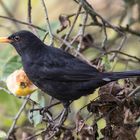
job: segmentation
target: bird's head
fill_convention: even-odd
[[[41,40],[32,33],[28,31],[24,30],[17,32],[13,34],[8,37],[0,37],[0,43],[9,43],[13,45],[19,54],[25,50],[29,48],[34,49],[34,46],[37,46],[39,42],[40,44],[41,42]]]

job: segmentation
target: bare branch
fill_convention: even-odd
[[[7,134],[7,138],[5,139],[9,140],[11,133],[13,132],[18,119],[23,111],[25,107],[28,102],[28,100],[30,97],[29,95],[24,101],[21,107],[16,115],[14,119],[14,121],[9,130]]]
[[[28,22],[31,23],[32,23],[31,14],[32,7],[31,4],[31,0],[28,0]],[[30,26],[29,27],[30,29]]]
[[[78,17],[81,11],[82,7],[80,4],[79,7],[75,17],[72,25],[71,26],[70,30],[69,31],[66,35],[64,39],[66,41],[67,41],[74,27]],[[60,48],[61,48],[63,44],[61,44]],[[64,49],[67,51],[68,48]]]
[[[140,32],[135,31],[133,30],[128,26],[125,27],[121,26],[115,26],[114,24],[115,28],[116,28],[122,32],[129,33],[136,36],[140,36]],[[98,22],[93,22],[87,25],[84,26],[97,26],[101,27],[104,25],[102,23]],[[105,25],[106,28],[110,28],[114,30],[114,28],[113,28],[109,25]]]
[[[119,51],[123,48],[124,44],[126,41],[127,37],[125,36],[124,36],[120,43],[120,44],[117,50]],[[117,55],[117,53],[113,53],[115,54],[111,57],[110,61],[114,61],[114,60]]]
[[[33,1],[29,0],[28,1],[28,20],[29,24],[32,24],[32,14],[31,11],[32,13],[32,9],[31,2]],[[33,31],[33,33],[37,35],[38,36],[36,31],[35,28],[29,25],[28,27]]]
[[[2,0],[0,0],[0,4],[1,4],[4,10],[8,16],[9,17],[14,18],[13,14],[12,14]],[[15,22],[13,20],[13,23],[18,30],[20,30],[20,26]]]
[[[138,61],[139,62],[140,62],[140,58],[139,58],[135,56],[133,56],[129,54],[127,54],[123,52],[117,50],[114,50],[107,52],[104,54],[117,53],[118,53],[126,56],[134,59]]]
[[[50,45],[53,45],[53,41],[54,39],[51,27],[48,15],[47,6],[46,8],[45,1],[44,0],[40,0],[42,1],[42,5],[43,5],[46,17],[46,21],[48,26],[48,29],[51,40],[50,41]]]
[[[14,18],[9,17],[0,15],[0,19],[1,18],[12,21],[16,22],[20,24],[31,26],[34,28],[35,28],[44,32],[46,32],[46,30],[40,27],[33,24],[28,23],[23,21],[18,20]]]
[[[86,21],[87,23],[88,16],[87,12],[86,12],[83,18],[83,25],[80,27],[79,32],[79,36],[81,36],[80,39],[80,41],[77,48],[77,52],[78,50],[79,52],[82,45],[82,41],[84,36]],[[76,54],[77,56],[77,53]]]
[[[105,23],[103,24],[109,26],[112,28],[117,32],[123,35],[123,31],[122,33],[120,30],[110,23],[99,14],[92,8],[94,7],[90,7],[92,6],[85,0],[80,0],[81,5],[82,5],[86,12],[87,11],[88,12],[93,20],[93,21],[97,22],[98,21],[94,19],[97,19],[95,18],[96,16],[100,19],[102,19],[100,20]]]

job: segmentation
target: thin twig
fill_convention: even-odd
[[[47,8],[44,0],[40,0],[42,1],[42,5],[43,5],[46,17],[46,20],[48,27],[47,26],[49,33],[51,41],[50,39],[50,45],[53,45],[53,41],[54,39],[51,27],[49,19],[48,14]]]
[[[33,1],[29,0],[28,1],[28,23],[31,24],[32,24],[32,9],[31,2]],[[38,36],[36,31],[34,27],[33,29],[33,27],[29,25],[29,27],[28,25],[29,29],[31,29],[34,34]]]
[[[16,22],[20,24],[31,26],[35,28],[44,32],[46,32],[46,29],[40,27],[33,24],[28,23],[23,21],[18,20],[14,18],[9,17],[0,15],[0,18],[6,19],[12,21]]]
[[[99,14],[98,14],[88,2],[83,0],[79,0],[81,1],[79,2],[88,13],[89,13],[93,20],[95,24],[98,24],[99,22],[96,17],[97,17],[101,20],[103,24],[101,24],[103,28],[104,27],[105,38],[102,45],[103,45],[103,48],[107,40],[106,26],[108,26],[114,30],[115,31],[124,36],[124,37],[120,43],[119,47],[118,48],[119,52],[121,50],[124,45],[124,44],[126,40],[126,35],[120,30],[115,26],[110,23]],[[117,55],[118,54],[114,53],[111,59],[113,61],[114,59]]]
[[[44,42],[46,38],[49,33],[50,32],[46,32],[42,40]]]
[[[69,18],[70,18],[76,15],[78,13],[74,13],[66,16],[68,17]],[[84,14],[85,12],[86,11],[82,11],[78,14]]]
[[[118,48],[119,52],[121,50],[124,45],[124,44],[126,40],[126,35],[120,30],[115,26],[110,23],[99,14],[98,14],[88,2],[84,0],[80,0],[80,2],[84,9],[89,13],[92,18],[94,22],[94,23],[98,23],[98,21],[95,17],[97,16],[102,22],[104,24],[102,24],[105,28],[106,25],[110,26],[113,30],[124,36],[124,37],[121,42]],[[113,61],[117,55],[116,53],[112,56],[111,61]]]
[[[11,95],[13,94],[10,92],[10,91],[3,87],[0,87],[0,91],[1,90]]]
[[[31,140],[36,137],[44,133],[45,131],[46,133],[46,129],[43,130],[37,133],[36,134],[26,138],[25,140]]]
[[[104,39],[102,43],[102,47],[105,52],[106,50],[106,43],[108,39],[106,28],[105,23],[103,21],[103,25],[104,35],[105,35]]]
[[[100,20],[101,18],[101,20],[104,24],[109,26],[115,30],[117,32],[123,35],[124,33],[117,28],[115,27],[117,26],[115,26],[110,23],[99,14],[95,11],[91,5],[85,0],[80,0],[81,5],[82,5],[86,12],[87,11],[88,12],[93,20],[95,20],[95,16],[97,16]],[[95,23],[97,22],[98,24],[97,19]]]
[[[85,25],[87,21],[88,17],[88,15],[86,11],[85,14],[83,18],[83,24],[84,25],[80,26],[79,32],[79,36],[81,36],[80,39],[77,49],[78,53],[79,52],[82,45],[84,35],[85,29]],[[77,57],[77,52],[76,55]]]
[[[31,23],[32,23],[31,14],[32,7],[31,4],[31,0],[28,0],[28,22]],[[29,27],[30,29],[30,26]]]
[[[82,6],[80,5],[75,16],[73,23],[71,26],[69,31],[66,35],[64,39],[66,41],[67,41],[70,35],[71,34],[77,20],[82,8]],[[60,46],[60,49],[63,45],[63,42]],[[68,51],[68,50],[67,46],[65,50]]]
[[[140,65],[140,62],[136,60],[136,61],[132,59],[126,59],[122,57],[118,57],[117,55],[119,61],[122,62],[120,61],[127,63],[127,62],[131,63],[129,62],[136,63],[138,65]]]
[[[58,102],[54,103],[46,107],[39,108],[31,109],[30,112],[37,111],[44,109],[47,110],[59,104],[61,104],[61,102]]]
[[[77,12],[72,25],[69,31],[65,37],[65,40],[67,40],[72,32],[72,31],[74,27],[78,17],[81,11],[82,7],[81,5],[80,5]]]
[[[118,53],[126,56],[134,59],[138,61],[139,62],[140,62],[140,58],[137,57],[123,52],[117,50],[114,50],[107,52],[104,54],[117,53]]]
[[[70,49],[74,48],[73,47],[70,43],[65,40],[64,40],[59,37],[55,35],[54,37],[58,40],[62,42],[64,44]],[[74,52],[78,54],[78,57],[79,55],[81,59],[86,62],[90,65],[92,66],[91,62],[86,59],[81,53],[74,49],[73,50]]]
[[[51,105],[54,99],[53,97],[50,97],[49,105]]]
[[[25,107],[28,102],[28,98],[30,98],[30,96],[28,96],[24,101],[21,107],[15,117],[13,123],[10,128],[7,134],[7,138],[5,139],[9,140],[9,138],[12,132],[13,132],[18,119],[23,111]]]
[[[121,42],[120,43],[120,44],[117,50],[120,51],[121,51],[121,50],[125,43],[127,38],[125,34]],[[113,60],[117,57],[117,53],[113,53],[115,54],[111,57],[110,61],[115,61]]]
[[[140,86],[139,86],[129,94],[128,97],[132,97],[133,96],[139,92],[140,92]]]
[[[7,7],[3,1],[1,0],[0,0],[0,4],[6,13],[9,17],[14,18],[13,14],[11,14],[13,13],[9,11],[9,7],[8,9]],[[20,30],[20,26],[15,22],[13,21],[14,24],[17,29]]]
[[[120,26],[116,26],[114,25],[115,28],[116,28],[122,32],[130,33],[131,34],[136,36],[140,36],[140,32],[135,31],[129,27],[129,29],[127,25],[126,27]],[[93,22],[87,25],[84,26],[97,26],[101,27],[104,25],[102,23],[98,22]],[[105,25],[106,28],[109,28],[114,30],[114,28],[111,28],[113,27],[109,25]]]

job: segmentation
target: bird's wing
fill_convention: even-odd
[[[72,71],[73,70],[69,71],[62,70],[56,69],[58,70],[54,70],[44,71],[44,75],[42,72],[43,75],[41,76],[44,80],[44,78],[49,80],[64,81],[68,81],[66,82],[71,81],[85,81],[92,80],[97,78],[97,74],[98,74],[100,73],[96,73],[90,74],[92,73],[87,74],[89,73],[83,73],[79,71],[81,70],[77,71],[76,70]]]
[[[38,66],[38,67],[40,70],[40,74],[42,77],[42,78],[54,80],[61,81],[85,81],[93,79],[96,79],[97,75],[99,75],[99,71],[95,68],[73,56],[60,50],[56,50],[56,56],[55,58],[55,54],[53,51],[53,56],[46,55],[47,58],[44,59],[47,61],[42,61],[42,66]]]

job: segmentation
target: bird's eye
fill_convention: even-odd
[[[15,41],[19,41],[20,39],[20,37],[19,36],[15,36],[14,39]]]

